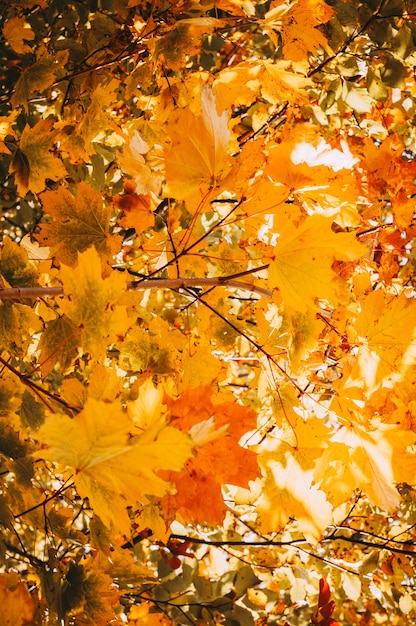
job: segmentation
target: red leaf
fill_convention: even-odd
[[[322,578],[321,578],[319,582],[319,594],[318,605],[320,608],[324,606],[329,602],[330,596],[331,593],[330,588],[326,580]]]
[[[331,601],[326,604],[320,608],[320,612],[324,618],[330,618],[330,617],[333,612],[335,607],[335,601]]]

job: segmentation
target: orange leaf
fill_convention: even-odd
[[[185,521],[203,521],[211,523],[221,523],[226,509],[221,489],[224,484],[246,486],[249,480],[256,478],[259,472],[255,453],[244,448],[238,443],[242,435],[256,426],[256,414],[253,410],[231,402],[215,405],[209,399],[212,392],[208,385],[187,391],[176,401],[168,399],[167,403],[172,415],[175,419],[173,423],[179,429],[189,433],[196,444],[195,457],[188,460],[184,470],[177,474],[170,474],[169,478],[177,486],[177,493],[164,499],[165,510],[175,509]]]
[[[24,54],[31,51],[31,47],[26,42],[31,41],[35,38],[35,34],[31,28],[32,27],[25,28],[25,22],[26,20],[25,16],[16,16],[6,21],[3,28],[3,35],[15,52],[19,54]]]
[[[123,212],[123,216],[118,220],[119,224],[126,228],[134,227],[138,234],[154,224],[154,217],[150,195],[141,195],[135,192],[136,185],[134,181],[125,180],[125,193],[114,196],[113,201],[117,208]]]
[[[7,626],[33,626],[35,614],[35,604],[31,596],[25,583],[19,581],[17,574],[11,573],[0,575],[0,602],[2,615],[1,620],[2,625]]]

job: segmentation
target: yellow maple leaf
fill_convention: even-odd
[[[283,54],[285,59],[289,59],[293,61],[302,61],[307,59],[309,53],[315,54],[321,46],[325,49],[330,55],[332,51],[325,36],[319,31],[317,27],[329,21],[334,14],[334,10],[323,0],[296,0],[290,7],[288,11],[283,14],[281,20],[281,33],[283,45]]]
[[[271,61],[266,59],[263,63],[264,71],[262,78],[262,94],[271,102],[287,101],[291,104],[296,104],[300,105],[305,104],[309,99],[305,88],[313,86],[312,80],[306,76],[306,68],[304,64],[280,60]]]
[[[288,219],[281,229],[274,257],[269,267],[269,285],[280,290],[282,299],[285,304],[303,313],[312,306],[317,298],[327,300],[332,304],[336,304],[346,298],[342,290],[347,288],[346,283],[336,282],[336,275],[330,267],[335,259],[352,261],[362,256],[366,251],[366,247],[356,241],[354,233],[336,233],[331,229],[332,219],[316,214],[307,218],[298,229]]]
[[[220,111],[224,111],[233,105],[236,106],[240,105],[247,106],[255,102],[256,98],[261,86],[260,78],[262,71],[262,65],[259,61],[248,60],[232,67],[226,68],[217,76],[213,85],[213,89],[216,96],[216,102]]]
[[[50,374],[56,364],[59,363],[61,371],[64,371],[70,364],[77,354],[79,336],[79,332],[74,322],[65,316],[61,316],[56,319],[49,321],[40,339],[38,348],[41,354],[41,362],[40,366],[43,376]]]
[[[201,100],[201,115],[196,115],[188,108],[184,110],[174,112],[169,119],[169,134],[171,141],[171,145],[166,154],[166,193],[178,199],[183,199],[200,189],[207,189],[223,177],[230,167],[228,152],[230,137],[228,126],[228,115],[225,111],[219,116],[216,106],[215,98],[210,87],[206,86],[202,89]]]
[[[192,454],[192,441],[186,434],[168,425],[157,410],[147,421],[147,429],[139,428],[120,404],[103,402],[89,398],[83,410],[72,419],[63,415],[55,414],[42,426],[37,435],[38,440],[48,447],[36,453],[38,457],[55,462],[71,469],[78,492],[83,497],[87,497],[95,513],[99,515],[105,525],[111,526],[125,534],[129,534],[130,522],[125,506],[147,501],[147,496],[163,496],[171,490],[171,485],[156,474],[160,470],[181,470],[186,461]]]
[[[106,279],[102,279],[101,263],[98,254],[93,247],[79,255],[75,270],[62,264],[61,271],[64,292],[67,297],[60,302],[61,311],[66,314],[79,330],[79,345],[97,358],[104,356],[107,345],[111,343],[124,334],[131,323],[127,315],[126,308],[120,301],[125,285],[125,278],[121,273],[113,272]],[[71,331],[72,336],[75,331]]]
[[[160,56],[167,67],[175,71],[179,71],[190,55],[198,54],[201,50],[203,38],[211,34],[215,28],[219,28],[222,24],[221,20],[211,17],[203,17],[187,18],[178,20],[169,31],[157,41],[155,49],[155,55]]]
[[[256,102],[259,92],[270,102],[276,104],[280,101],[288,101],[292,104],[303,104],[307,101],[306,88],[313,85],[312,81],[305,74],[305,67],[299,63],[295,64],[290,61],[276,60],[272,62],[268,60],[249,60],[229,68],[225,68],[216,79],[213,86],[214,92],[217,97],[217,105],[221,111],[237,105],[248,106]]]
[[[325,492],[332,503],[336,506],[348,499],[356,488],[360,489],[366,493],[373,504],[379,506],[386,511],[393,511],[400,503],[400,496],[394,483],[405,480],[412,483],[415,475],[416,463],[415,456],[406,450],[407,446],[412,444],[414,440],[410,433],[390,424],[378,424],[376,429],[371,431],[351,422],[341,426],[337,431],[316,465],[314,479]],[[399,466],[394,459],[400,460]]]
[[[77,261],[77,254],[84,251],[93,245],[102,259],[104,268],[106,261],[112,261],[113,254],[118,251],[120,245],[118,237],[110,234],[110,227],[111,207],[105,205],[101,194],[95,191],[88,183],[80,182],[77,187],[77,193],[74,197],[66,188],[62,187],[55,191],[48,191],[42,194],[42,202],[44,211],[54,219],[51,223],[41,223],[40,228],[40,233],[37,238],[41,245],[48,245],[61,262],[71,266],[75,265]]]
[[[215,8],[229,13],[232,15],[236,15],[244,17],[247,15],[253,15],[254,10],[250,2],[246,2],[246,0],[215,0]]]
[[[299,528],[309,541],[318,541],[322,532],[332,521],[332,505],[327,501],[325,492],[314,484],[314,466],[327,445],[330,432],[318,418],[312,418],[305,422],[299,419],[292,426],[291,438],[293,438],[294,447],[276,438],[268,437],[265,444],[261,444],[258,460],[265,476],[259,500],[256,507],[259,514],[259,521],[262,529],[266,531],[277,531],[285,526],[291,516],[296,518]]]
[[[407,298],[403,294],[393,297],[382,290],[372,291],[363,301],[361,311],[355,324],[349,329],[350,340],[358,347],[358,351],[354,366],[350,376],[352,381],[356,379],[364,384],[366,392],[372,392],[383,379],[383,385],[391,387],[402,379],[408,369],[414,365],[416,354],[416,304],[413,299]]]
[[[51,152],[56,139],[56,133],[53,129],[53,120],[39,120],[32,129],[27,124],[22,133],[18,150],[14,154],[10,167],[10,171],[15,173],[16,182],[19,193],[23,198],[28,190],[37,194],[44,190],[46,185],[45,180],[49,179],[56,181],[64,177],[67,173],[62,161]]]

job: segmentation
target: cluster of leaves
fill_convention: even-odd
[[[200,0],[9,0],[1,2],[2,64],[0,103],[1,198],[0,311],[0,595],[4,624],[186,625],[407,624],[416,620],[414,564],[416,524],[415,282],[416,110],[416,2],[412,0]]]

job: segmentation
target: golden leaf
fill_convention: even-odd
[[[16,181],[19,194],[24,197],[27,191],[29,190],[37,194],[44,190],[46,186],[46,179],[56,181],[66,176],[66,170],[61,160],[56,156],[52,152],[54,144],[56,140],[56,131],[53,130],[53,121],[40,119],[31,129],[27,124],[24,129],[21,136],[19,147],[15,154],[10,167],[10,172],[16,172]]]
[[[61,309],[79,329],[78,344],[86,351],[98,358],[104,355],[108,344],[116,341],[117,337],[124,334],[131,323],[129,319],[124,305],[119,304],[125,285],[125,277],[117,272],[111,273],[109,277],[102,279],[101,264],[98,254],[93,247],[85,252],[79,255],[79,260],[75,269],[65,266],[61,266],[61,275],[63,283],[64,293],[68,297],[60,302]],[[67,336],[70,337],[74,330],[70,330]]]
[[[223,178],[230,167],[229,163],[228,148],[230,137],[227,112],[218,115],[215,98],[210,87],[206,86],[202,89],[201,100],[201,116],[194,115],[189,108],[173,113],[169,120],[169,134],[171,141],[171,146],[166,155],[166,179],[167,183],[165,193],[179,199],[183,199],[200,189],[207,189]]]
[[[71,266],[75,265],[77,261],[77,254],[83,252],[93,245],[101,257],[104,269],[107,261],[112,261],[112,256],[119,248],[119,238],[110,234],[110,226],[111,208],[105,205],[101,194],[93,190],[91,186],[84,182],[80,182],[77,188],[77,193],[74,197],[66,188],[62,187],[55,191],[48,191],[42,194],[43,210],[54,219],[51,223],[42,223],[37,238],[41,245],[50,246],[53,252],[61,262]]]
[[[277,60],[273,62],[267,60],[263,61],[264,69],[264,73],[262,77],[262,93],[270,102],[284,102],[287,100],[292,104],[302,105],[309,101],[309,97],[306,91],[306,87],[312,87],[313,83],[311,79],[306,76],[305,67],[299,63]]]
[[[348,423],[340,427],[318,462],[315,470],[314,479],[327,494],[332,503],[336,506],[349,498],[354,490],[358,488],[365,492],[373,503],[387,511],[393,511],[400,503],[400,496],[394,483],[403,480],[414,481],[416,465],[415,455],[406,452],[407,446],[413,443],[414,439],[411,433],[398,429],[396,425],[378,424],[376,429],[370,431],[357,424]],[[401,468],[396,465],[399,460]],[[393,462],[394,457],[397,461]]]
[[[336,233],[331,229],[332,219],[316,214],[307,218],[298,229],[288,219],[281,229],[274,257],[269,267],[269,285],[273,288],[277,287],[280,291],[284,304],[302,312],[313,306],[316,299],[325,299],[332,304],[336,304],[345,299],[345,292],[347,285],[336,282],[336,275],[330,267],[335,259],[352,261],[363,255],[366,251],[366,247],[356,241],[354,233]]]
[[[324,23],[328,22],[334,14],[334,10],[323,0],[296,0],[284,14],[281,20],[281,32],[283,43],[283,54],[285,58],[294,61],[300,61],[307,60],[309,52],[315,54],[321,46],[330,54],[332,53],[326,38],[317,27]]]
[[[16,16],[6,21],[3,28],[3,35],[13,50],[19,54],[24,54],[31,51],[31,47],[26,42],[31,41],[35,38],[35,34],[27,22],[25,16]],[[25,28],[25,21],[28,26],[28,28]]]
[[[314,484],[314,466],[328,444],[329,432],[320,419],[312,418],[305,422],[299,420],[293,425],[294,447],[285,442],[269,437],[264,445],[260,445],[259,462],[265,476],[260,498],[257,505],[261,527],[265,531],[276,531],[285,526],[291,516],[296,518],[299,528],[309,541],[318,541],[323,531],[332,521],[332,507],[326,498],[325,492]]]
[[[48,322],[39,342],[39,349],[41,353],[41,369],[43,376],[49,375],[58,362],[62,373],[77,355],[77,350],[79,343],[79,336],[80,330],[72,320],[65,316],[61,316],[56,319]]]
[[[381,290],[376,290],[367,295],[362,303],[361,311],[355,324],[350,330],[350,340],[358,346],[358,353],[350,376],[351,380],[357,379],[364,382],[365,390],[369,392],[382,382],[390,387],[404,377],[408,369],[414,366],[416,351],[416,305],[413,299],[409,299],[402,295],[394,297]]]
[[[106,403],[89,398],[83,410],[72,419],[66,416],[57,414],[51,416],[37,434],[38,440],[47,445],[47,449],[35,452],[37,456],[60,464],[71,469],[78,492],[83,497],[88,497],[93,510],[99,515],[105,525],[111,526],[127,535],[130,530],[130,522],[125,506],[147,501],[147,496],[162,496],[171,490],[171,485],[156,474],[160,470],[180,470],[192,453],[192,442],[187,435],[166,424],[159,411],[155,411],[145,428],[139,428],[118,403]]]
[[[28,97],[36,91],[41,92],[45,89],[53,84],[57,70],[66,63],[68,56],[68,51],[57,52],[56,57],[50,57],[42,58],[32,64],[23,70],[15,86],[15,90],[10,101],[14,107],[22,106],[28,112]]]

